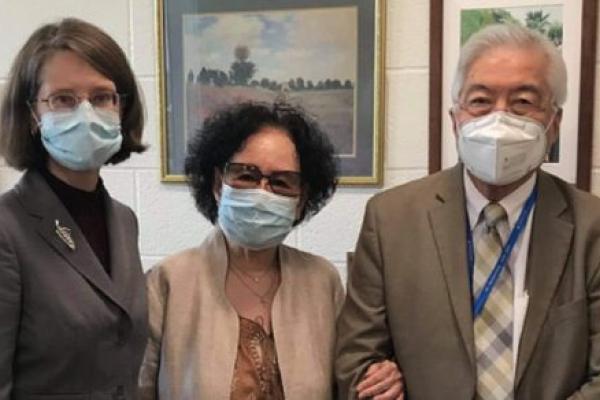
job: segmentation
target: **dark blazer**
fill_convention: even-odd
[[[0,399],[69,399],[133,399],[137,377],[147,338],[147,311],[145,286],[137,243],[138,233],[136,217],[129,208],[106,196],[107,219],[112,279],[105,271],[70,215],[39,173],[29,170],[14,188],[0,197]],[[56,221],[63,227],[69,227],[76,249],[72,249],[56,233]]]
[[[476,371],[473,326],[466,252],[466,216],[461,165],[449,170],[390,190],[376,196],[369,202],[357,246],[354,267],[349,280],[347,297],[338,325],[336,372],[342,399],[354,398],[353,388],[370,362],[394,355],[405,376],[406,392],[411,400],[474,399],[476,387]],[[583,192],[544,172],[539,172],[537,183],[539,195],[534,213],[525,284],[529,294],[529,304],[521,338],[516,369],[515,400],[600,399],[600,199]]]

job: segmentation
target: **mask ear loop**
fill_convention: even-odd
[[[552,106],[554,110],[551,118],[549,122],[545,128],[545,133],[547,132],[554,121],[556,117],[557,113],[558,115],[559,108],[553,105],[554,106]]]
[[[453,131],[455,131],[457,134],[460,127],[456,118],[456,115],[460,109],[460,105],[456,103],[453,103],[448,109],[448,113],[451,119]]]
[[[34,110],[30,101],[26,101],[27,105],[36,124],[35,129],[36,127],[35,131],[33,124],[30,130],[30,134],[35,137],[35,135],[41,126],[41,122],[39,118],[37,116]]]

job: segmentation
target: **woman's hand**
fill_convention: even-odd
[[[403,377],[397,364],[392,361],[386,360],[384,361],[371,364],[357,386],[358,398],[361,399],[371,398],[374,400],[404,400],[404,386]]]

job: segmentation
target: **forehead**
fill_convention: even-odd
[[[98,89],[106,89],[115,90],[115,84],[109,79],[92,67],[88,62],[72,51],[65,50],[59,51],[49,56],[42,67],[39,78],[40,82],[40,92],[50,92],[60,90],[87,91]]]
[[[253,164],[259,167],[263,173],[279,170],[289,170],[294,171],[299,170],[299,164],[295,146],[288,132],[280,128],[272,127],[263,127],[256,133],[248,137],[240,150],[234,154],[231,160],[232,162],[247,163]]]
[[[462,93],[467,93],[474,88],[483,88],[497,92],[518,90],[523,87],[535,88],[541,94],[549,94],[549,88],[546,77],[548,61],[547,57],[540,49],[526,47],[501,46],[484,51],[480,56],[473,61],[467,71]]]

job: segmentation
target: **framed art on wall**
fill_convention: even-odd
[[[271,0],[158,0],[159,50],[159,79],[161,111],[161,168],[163,181],[182,181],[186,147],[190,137],[198,132],[206,118],[219,109],[238,102],[251,101],[270,103],[283,102],[302,108],[319,123],[334,145],[339,162],[341,174],[340,183],[348,185],[377,185],[382,183],[384,27],[384,0],[292,0],[283,2]]]
[[[563,112],[558,143],[549,151],[549,157],[542,168],[588,191],[590,183],[594,98],[596,35],[596,0],[430,0],[431,11],[430,28],[431,32],[430,45],[429,172],[434,172],[452,165],[457,161],[455,142],[448,110],[452,107],[450,89],[461,45],[474,33],[490,23],[516,23],[537,31],[548,37],[561,50],[567,66],[567,100],[563,107]]]

